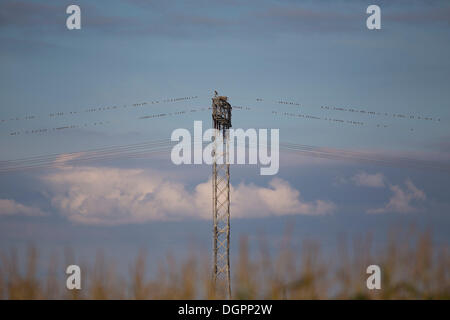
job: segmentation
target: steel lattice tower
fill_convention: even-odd
[[[213,154],[212,181],[213,219],[213,252],[214,256],[213,275],[213,283],[216,296],[226,296],[231,299],[230,264],[230,259],[229,255],[230,245],[230,183],[229,138],[229,129],[231,126],[231,112],[232,108],[228,101],[228,97],[220,96],[215,91],[215,95],[212,99],[212,113],[213,127],[215,130],[215,136]]]

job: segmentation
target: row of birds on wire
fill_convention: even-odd
[[[343,124],[357,126],[361,126],[372,125],[373,120],[364,121],[341,118],[328,113],[321,116],[309,114],[275,110],[271,110],[271,116],[280,116],[294,118],[300,118],[306,120],[320,120],[336,124]],[[94,126],[96,127],[113,123],[108,120],[99,120],[97,121],[67,124],[63,125],[42,128],[24,129],[16,129],[8,132],[8,136],[14,136],[36,134],[56,133],[70,129],[80,129]],[[185,110],[170,112],[162,112],[138,117],[138,119],[152,119],[176,116],[184,115],[184,114],[211,110],[211,107],[198,107]],[[177,102],[197,99],[198,95],[181,98],[172,98],[132,104],[131,107],[139,107],[163,103]],[[325,111],[342,111],[355,112],[359,114],[376,114],[369,111],[352,109],[348,108],[326,107],[322,106],[321,109]],[[85,112],[98,112],[110,110],[115,110],[119,107],[114,106],[110,107],[99,107],[86,109]],[[250,110],[262,112],[267,111],[256,107],[251,107],[233,106],[233,110]],[[65,115],[76,115],[76,111],[67,112],[51,113],[49,117],[61,117]],[[377,128],[387,128],[389,124],[377,122],[373,124]],[[298,106],[301,104],[292,102],[278,101],[278,103]],[[393,114],[398,118],[406,118],[401,114]],[[431,118],[417,116],[416,119],[433,119]],[[33,117],[26,117],[26,119],[37,119],[34,115]],[[259,102],[264,101],[258,97],[256,100]],[[415,131],[411,127],[409,131]],[[411,115],[408,119],[413,119]],[[126,104],[122,107],[128,107]],[[377,115],[382,114],[378,112]]]
[[[32,129],[22,129],[10,131],[8,135],[12,136],[31,135],[29,134],[38,135],[58,133],[71,129],[85,129],[91,127],[96,127],[115,123],[113,121],[105,120],[103,121],[99,121],[78,123],[74,123],[61,126],[44,127]],[[173,117],[196,113],[211,110],[211,107],[196,107],[188,110],[184,110],[169,112],[164,112],[144,115],[137,118],[138,120],[151,119],[159,119],[169,117]],[[235,111],[246,110],[251,110],[251,107],[245,107],[235,106],[234,109]]]
[[[96,127],[115,123],[108,120],[103,121],[99,121],[78,123],[74,123],[61,126],[55,126],[42,128],[26,129],[20,129],[11,131],[7,134],[10,136],[15,136],[28,135],[32,134],[37,135],[57,133],[71,129],[81,129],[91,127]],[[313,115],[299,113],[285,112],[280,112],[273,109],[269,115],[275,116],[279,116],[309,120],[317,120],[326,121],[330,123],[359,126],[369,125],[369,123],[358,121],[344,119],[328,116],[321,117]],[[163,112],[143,115],[138,117],[139,120],[150,119],[159,119],[163,118],[181,116],[194,113],[203,112],[211,110],[211,107],[198,107],[196,108],[192,108],[188,110],[182,110],[170,112]],[[247,106],[233,106],[234,111],[248,111],[252,110],[263,111]],[[374,127],[381,128],[387,128],[389,125],[376,123]]]
[[[193,100],[198,99],[198,96],[187,96],[189,97],[168,98],[143,102],[128,104],[108,106],[103,106],[91,107],[80,110],[62,111],[52,112],[41,116],[35,115],[28,115],[18,116],[4,117],[0,119],[0,124],[4,124],[10,122],[15,122],[23,120],[32,120],[46,118],[55,118],[71,116],[79,115],[87,113],[93,113],[119,110],[137,108],[149,106],[153,106],[163,104],[180,102],[184,102]]]
[[[33,115],[15,116],[4,118],[0,118],[0,125],[9,122],[14,122],[22,120],[33,120],[47,117],[50,118],[57,118],[78,115],[86,113],[95,113],[109,111],[128,109],[152,106],[163,104],[181,102],[185,102],[198,99],[199,95],[191,95],[193,96],[158,99],[136,103],[120,105],[91,107],[80,110],[64,111],[52,112],[42,116]],[[361,115],[374,116],[380,116],[398,119],[441,122],[440,117],[434,117],[428,116],[389,112],[382,112],[352,107],[344,107],[328,106],[322,105],[319,109],[322,111],[334,111],[343,112]],[[278,100],[274,103],[285,105],[300,107],[305,107],[301,103],[284,100]],[[256,98],[256,102],[263,102],[267,100],[260,98]],[[317,108],[319,107],[306,107],[309,108]]]
[[[8,172],[32,168],[60,166],[64,163],[73,163],[84,161],[110,159],[117,157],[139,157],[157,152],[167,152],[171,147],[171,142],[167,140],[160,140],[142,144],[108,147],[65,154],[53,155],[46,155],[6,161],[0,161],[0,173]],[[349,159],[366,162],[398,166],[406,166],[426,168],[431,168],[448,171],[448,166],[439,162],[431,162],[422,160],[392,157],[383,157],[372,154],[365,154],[344,150],[308,146],[291,143],[281,143],[280,148],[288,151],[321,158],[340,159]],[[273,116],[281,116],[309,120],[321,120],[333,123],[360,126],[368,125],[369,122],[358,121],[337,118],[328,114],[322,117],[303,113],[273,110],[269,113]],[[26,134],[39,134],[60,132],[70,129],[74,129],[111,124],[111,121],[96,121],[47,128],[29,129],[10,132],[10,136]],[[149,114],[138,117],[138,119],[156,119],[175,116],[182,116],[190,113],[210,111],[212,107],[193,107],[189,110],[171,111]],[[198,95],[180,98],[172,98],[132,104],[123,108],[135,108],[164,103],[181,102],[197,99]],[[370,112],[349,108],[326,107],[322,106],[320,110],[333,111],[356,112],[363,114],[374,115]],[[244,111],[253,111],[268,112],[262,108],[245,106],[233,106],[233,110]],[[113,107],[101,107],[84,109],[84,112],[97,112],[120,109],[114,105]],[[50,113],[49,117],[58,117],[77,114],[76,110],[68,113]],[[277,103],[299,107],[300,103],[289,102],[281,100]],[[386,128],[386,124],[377,123],[375,127]],[[426,118],[422,118],[429,121],[435,121],[436,118]],[[264,102],[262,98],[257,98],[256,102]],[[29,116],[25,119],[34,119],[38,118]],[[407,118],[401,115],[396,118]],[[419,116],[415,119],[422,120]],[[375,113],[376,116],[382,113]]]
[[[372,116],[381,116],[385,117],[401,119],[410,120],[417,120],[430,121],[441,122],[440,117],[435,117],[420,115],[409,114],[388,112],[382,112],[364,109],[352,107],[344,107],[328,106],[322,105],[319,109],[353,113],[351,114],[356,114]],[[305,106],[297,102],[293,102],[280,100],[276,103],[280,104],[301,107]],[[265,101],[259,97],[257,100],[259,102]]]

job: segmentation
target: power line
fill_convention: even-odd
[[[107,125],[114,123],[110,121],[99,121],[101,120],[90,123],[86,123],[78,124],[77,123],[67,124],[63,126],[52,127],[42,128],[15,130],[9,133],[9,136],[17,136],[34,134],[35,135],[40,135],[54,133],[59,133],[65,131],[69,129],[77,129],[86,128],[94,126],[98,126]],[[181,116],[194,113],[203,112],[211,110],[211,107],[193,107],[189,110],[183,110],[168,112],[149,114],[144,115],[137,118],[138,120],[155,119],[159,119],[163,118]],[[249,110],[251,108],[246,107],[236,107],[236,111]]]
[[[439,122],[441,121],[440,117],[425,116],[420,114],[409,114],[390,112],[381,112],[362,108],[350,107],[339,107],[333,106],[321,105],[319,109],[353,113],[351,114],[356,114],[372,116],[381,116],[385,117],[401,119],[410,120],[415,120],[434,121]],[[301,107],[305,106],[297,102],[288,101],[284,100],[279,100],[275,102],[279,104]],[[260,102],[264,101],[264,99],[258,98],[255,101]],[[316,106],[312,108],[317,108]]]
[[[383,155],[366,152],[362,152],[340,149],[328,148],[302,145],[293,143],[280,143],[280,148],[284,150],[307,156],[335,160],[348,160],[365,163],[369,163],[383,166],[419,169],[429,169],[450,172],[450,164],[435,161],[416,159],[404,157]]]
[[[138,144],[120,146],[106,147],[77,152],[47,155],[25,158],[0,162],[0,173],[4,173],[39,168],[45,168],[60,167],[64,165],[74,165],[81,162],[107,160],[119,158],[140,156],[153,153],[156,151],[168,151],[172,146],[172,142],[167,139],[163,140],[159,140]]]
[[[68,153],[53,154],[36,156],[4,161],[0,161],[0,173],[5,173],[38,168],[45,168],[60,167],[63,165],[73,165],[90,161],[95,161],[108,160],[120,158],[145,156],[147,154],[152,154],[157,151],[164,152],[168,152],[174,144],[170,139],[162,139],[141,143],[97,148]],[[382,155],[369,152],[354,151],[350,150],[306,145],[290,142],[280,142],[280,149],[290,152],[307,156],[335,160],[347,160],[393,167],[405,167],[419,169],[429,169],[447,172],[450,171],[450,164],[437,161],[419,159],[415,159],[410,157]]]
[[[98,106],[75,110],[67,111],[56,111],[49,113],[45,115],[34,115],[30,114],[21,116],[14,116],[0,119],[0,124],[10,122],[14,122],[22,120],[33,120],[43,118],[50,118],[57,119],[63,117],[79,115],[87,113],[95,113],[108,111],[112,111],[124,109],[140,108],[150,106],[169,103],[183,102],[191,100],[198,99],[197,94],[192,96],[160,99],[145,101],[137,103],[129,104],[117,104],[106,106]]]
[[[180,98],[169,98],[158,100],[146,101],[129,105],[117,105],[88,108],[81,111],[57,112],[48,114],[48,117],[56,119],[65,116],[71,116],[84,113],[100,112],[116,110],[126,108],[139,108],[163,103],[182,102],[199,98],[196,96],[189,96]],[[336,111],[349,113],[357,115],[366,115],[370,116],[369,121],[372,122],[375,116],[391,119],[421,120],[425,120],[429,122],[440,122],[441,118],[418,115],[409,115],[398,113],[377,112],[360,108],[325,106],[321,105],[320,111]],[[342,124],[356,126],[364,126],[369,125],[367,121],[354,120],[336,117],[332,115],[315,115],[276,110],[272,110],[271,116],[282,116],[294,118],[301,118],[307,120],[321,120],[329,123]],[[75,123],[51,127],[30,129],[14,130],[9,133],[10,136],[17,136],[27,134],[41,134],[62,132],[68,129],[77,129],[111,124],[110,121],[99,121],[87,123]],[[207,108],[197,108],[197,110],[193,109],[189,111],[165,112],[155,114],[140,116],[139,119],[152,119],[185,114],[189,112],[205,111]],[[303,107],[300,103],[289,101],[285,99],[274,102],[278,104],[298,107]],[[28,120],[40,118],[34,115],[27,115],[23,117],[13,117],[9,120]],[[258,108],[233,106],[237,110],[252,110],[260,112],[265,111]],[[386,128],[390,126],[384,123],[379,122],[374,124],[376,128]],[[262,102],[266,100],[257,97],[256,102]],[[3,118],[0,123],[7,121]],[[409,131],[415,131],[412,127]]]

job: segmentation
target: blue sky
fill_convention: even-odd
[[[207,111],[157,119],[138,119],[146,115],[209,107],[214,89],[230,97],[232,105],[252,107],[247,111],[234,111],[233,126],[244,128],[280,128],[280,141],[316,146],[366,151],[450,162],[449,90],[450,76],[450,7],[446,1],[233,1],[143,1],[139,0],[77,1],[82,11],[82,29],[70,31],[65,28],[67,1],[5,1],[0,2],[0,121],[0,160],[79,151],[106,146],[129,144],[168,138],[175,128],[192,128],[194,120],[211,121]],[[80,250],[98,247],[120,247],[122,252],[148,245],[153,251],[179,250],[191,236],[209,250],[210,225],[205,215],[195,216],[200,204],[188,214],[177,208],[165,206],[161,209],[162,219],[141,217],[147,202],[138,203],[119,197],[116,202],[100,201],[115,192],[123,192],[127,182],[137,185],[129,197],[141,194],[145,190],[167,185],[185,196],[195,197],[197,187],[208,182],[210,167],[175,167],[165,154],[142,159],[95,162],[77,166],[2,174],[0,181],[0,222],[2,247],[33,243],[46,249],[71,245]],[[382,167],[352,162],[312,159],[282,151],[280,171],[272,185],[270,177],[260,177],[256,167],[232,167],[232,182],[234,187],[259,199],[258,194],[287,195],[292,207],[276,207],[265,212],[257,207],[245,217],[243,203],[236,199],[235,239],[242,234],[254,235],[263,230],[276,240],[283,233],[285,224],[294,219],[298,238],[315,237],[331,243],[337,234],[375,232],[381,240],[391,226],[413,224],[433,230],[437,243],[448,244],[449,210],[448,190],[450,186],[447,172],[405,169],[401,167]],[[361,126],[293,118],[273,115],[273,110],[364,122]],[[367,6],[375,3],[382,9],[382,30],[368,31],[365,25]],[[87,108],[129,105],[157,100],[162,102],[144,107],[88,113]],[[71,126],[78,128],[28,135],[25,130]],[[376,115],[327,110],[323,106],[373,111]],[[164,98],[198,97],[180,102],[164,103]],[[95,192],[89,194],[79,191],[95,182]],[[317,201],[333,205],[322,212]],[[173,235],[170,241],[160,234],[162,229]],[[300,106],[278,104],[279,100],[295,102]],[[88,180],[92,172],[105,177]],[[89,219],[79,219],[86,207]],[[406,119],[391,116],[394,114],[408,115]],[[49,117],[56,112],[64,112],[63,116]],[[81,206],[75,201],[81,197],[85,202]]]

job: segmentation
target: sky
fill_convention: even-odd
[[[19,1],[1,0],[0,5],[0,160],[3,166],[12,160],[36,156],[77,152],[109,146],[127,145],[170,138],[171,131],[178,128],[192,129],[194,120],[211,121],[209,108],[214,90],[229,97],[231,105],[248,107],[233,112],[233,128],[275,128],[280,130],[280,142],[437,161],[445,165],[450,164],[450,90],[450,5],[445,1],[406,0],[386,1],[201,0],[169,1],[156,0],[66,1]],[[103,249],[115,256],[131,256],[144,246],[160,257],[169,251],[180,252],[191,242],[206,252],[211,249],[210,169],[207,165],[173,165],[167,152],[130,159],[112,159],[79,163],[60,162],[57,167],[0,173],[0,247],[4,249],[32,244],[48,252],[69,246],[89,258],[96,249]],[[378,166],[365,162],[319,159],[281,150],[279,173],[275,176],[260,176],[257,166],[232,166],[232,249],[236,247],[240,236],[247,235],[252,239],[264,232],[275,248],[285,232],[286,225],[293,225],[295,239],[316,238],[332,250],[337,234],[372,234],[382,243],[391,228],[414,225],[423,230],[432,229],[435,245],[449,245],[449,171],[395,166]],[[66,30],[66,7],[75,3],[81,7],[81,30]],[[381,7],[381,30],[368,30],[366,9],[372,3]],[[161,113],[173,115],[158,118],[150,117]]]

